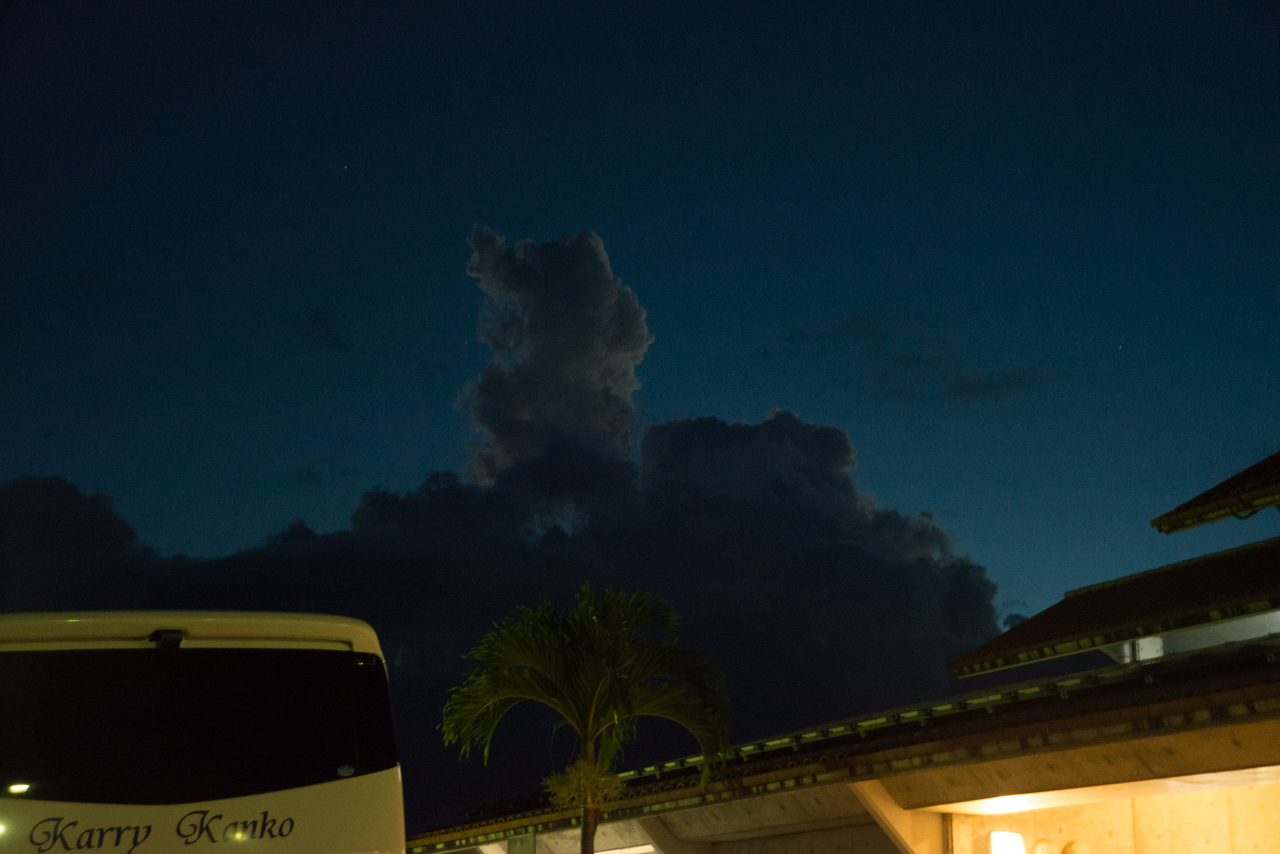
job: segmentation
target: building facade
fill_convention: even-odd
[[[1280,854],[1280,537],[1069,592],[1061,601],[949,665],[962,677],[1007,670],[1011,680],[997,687],[862,716],[734,748],[728,762],[702,787],[698,757],[682,759],[624,774],[625,792],[602,816],[595,848],[604,854],[1166,854]],[[527,808],[513,809],[409,839],[409,854],[573,854],[579,847],[578,816],[534,801]],[[1280,454],[1160,517],[1165,532],[1245,513],[1280,502]],[[1093,652],[1092,665],[1070,675],[1017,681],[1018,667]]]

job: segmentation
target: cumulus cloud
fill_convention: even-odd
[[[474,252],[466,269],[485,295],[478,335],[493,349],[493,358],[473,386],[470,413],[484,436],[470,472],[480,484],[493,484],[504,478],[556,498],[595,491],[618,475],[624,470],[637,418],[631,395],[640,387],[635,370],[653,339],[647,329],[645,313],[634,293],[613,274],[602,239],[592,232],[539,244],[524,239],[511,246],[489,228],[476,228],[469,241]]]
[[[877,506],[857,489],[850,475],[855,449],[837,428],[808,424],[790,412],[775,412],[759,425],[727,424],[711,417],[651,426],[642,440],[643,491],[648,513],[643,530],[655,543],[654,563],[680,583],[670,594],[704,616],[700,624],[723,634],[711,644],[736,664],[738,682],[754,686],[747,696],[776,691],[805,698],[805,715],[836,718],[846,710],[908,700],[910,695],[945,691],[951,680],[943,668],[946,657],[968,649],[995,633],[994,587],[981,568],[954,554],[952,537],[926,516],[909,517]],[[778,707],[769,714],[774,726],[805,726],[793,712]],[[743,626],[744,613],[762,626],[758,634]],[[830,669],[836,660],[848,666]]]
[[[466,674],[463,654],[497,618],[543,597],[566,601],[583,581],[659,592],[682,614],[687,638],[724,666],[732,697],[732,737],[747,740],[956,690],[944,663],[998,633],[995,586],[928,515],[908,516],[876,505],[854,483],[855,449],[844,432],[778,409],[754,425],[704,417],[648,426],[633,457],[635,371],[651,341],[637,296],[613,275],[601,238],[591,233],[541,244],[523,241],[510,248],[492,230],[477,229],[469,269],[485,297],[479,333],[494,355],[470,393],[471,412],[482,435],[469,473],[437,472],[406,494],[371,489],[358,501],[347,530],[319,535],[299,519],[258,547],[216,561],[160,560],[144,548],[104,496],[86,496],[64,481],[24,479],[0,487],[0,575],[6,608],[185,607],[338,612],[366,619],[378,629],[390,666],[411,831],[448,821],[467,805],[532,792],[557,758],[541,723],[516,715],[494,749],[500,769],[462,762],[441,744],[436,729],[446,692]],[[630,766],[695,751],[676,734],[660,733],[623,757]]]

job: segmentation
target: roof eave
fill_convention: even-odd
[[[1236,496],[1204,506],[1180,511],[1175,510],[1151,520],[1150,525],[1162,533],[1169,534],[1218,521],[1229,517],[1240,518],[1247,518],[1264,509],[1274,506],[1280,507],[1280,490],[1273,485],[1241,496]]]

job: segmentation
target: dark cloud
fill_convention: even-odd
[[[950,396],[952,400],[961,403],[969,403],[988,398],[1001,398],[1021,391],[1039,388],[1049,384],[1052,375],[1043,367],[1036,364],[1015,370],[999,373],[980,374],[976,373],[966,373],[955,376],[952,381]]]
[[[709,632],[718,623],[721,637],[710,642],[734,666],[739,685],[752,684],[746,696],[773,691],[804,699],[809,718],[835,718],[847,710],[904,701],[913,695],[944,692],[950,684],[944,661],[995,633],[994,591],[981,568],[954,554],[952,537],[927,516],[909,517],[879,507],[858,491],[849,474],[855,453],[844,434],[834,428],[807,424],[791,413],[777,411],[759,425],[728,424],[707,417],[649,427],[642,443],[643,490],[647,513],[643,528],[661,554],[653,562],[680,583],[666,585]],[[767,713],[775,728],[806,725],[794,712],[779,707]],[[768,630],[752,631],[749,624],[757,620]],[[828,669],[838,659],[848,667]],[[812,688],[821,677],[824,689]]]
[[[614,472],[617,462],[628,460],[637,416],[631,397],[640,384],[634,372],[652,340],[646,325],[646,314],[632,291],[613,275],[602,240],[592,232],[541,244],[521,240],[510,248],[493,230],[477,227],[470,240],[474,252],[467,268],[485,296],[479,328],[479,337],[493,349],[493,359],[473,386],[471,414],[485,438],[470,470],[478,482],[488,484],[507,478],[531,487],[546,486],[552,499],[600,489],[600,471]]]
[[[1005,615],[1001,623],[1004,630],[1010,629],[1027,619],[1026,615],[1019,613],[1012,613]]]
[[[1036,364],[1001,372],[978,371],[970,367],[959,334],[938,330],[938,321],[917,313],[892,316],[880,311],[857,313],[827,326],[814,329],[792,328],[777,335],[761,352],[765,364],[799,361],[820,362],[843,372],[872,399],[897,403],[920,401],[948,402],[961,404],[998,399],[1049,385],[1053,379],[1051,370]]]
[[[284,531],[279,534],[271,534],[267,536],[266,543],[268,547],[276,550],[312,546],[320,536],[301,518],[292,521]]]
[[[300,484],[308,484],[313,483],[319,478],[319,473],[316,467],[309,465],[297,467],[293,471],[293,478]]]
[[[343,350],[349,345],[346,339],[340,334],[336,318],[331,312],[323,310],[313,310],[305,315],[300,326],[303,339],[310,346],[331,350]]]
[[[657,591],[683,614],[686,638],[724,666],[732,698],[732,736],[746,740],[956,690],[944,663],[998,633],[994,585],[928,515],[910,517],[876,505],[850,477],[857,455],[845,433],[778,410],[756,425],[701,418],[648,426],[641,437],[639,460],[633,459],[635,369],[651,340],[637,298],[612,275],[602,242],[592,233],[539,245],[523,242],[509,249],[490,230],[475,231],[470,269],[486,296],[481,335],[495,354],[471,393],[472,413],[484,436],[469,476],[439,472],[405,495],[378,489],[363,494],[345,531],[320,535],[299,519],[258,547],[216,561],[160,560],[144,548],[103,496],[85,496],[65,481],[16,480],[0,489],[0,576],[6,608],[184,607],[337,612],[369,620],[378,630],[389,661],[402,754],[410,831],[447,821],[466,805],[531,792],[559,758],[537,713],[516,712],[494,748],[496,768],[458,761],[435,731],[446,693],[467,671],[462,655],[492,623],[520,604],[570,597],[583,581]],[[633,766],[696,748],[659,727],[654,738],[629,750],[623,763]]]
[[[90,590],[100,589],[96,579],[109,578],[127,570],[152,564],[156,559],[153,553],[139,542],[133,528],[115,514],[110,497],[101,494],[83,495],[76,486],[61,478],[19,477],[0,486],[0,599],[6,610],[42,609],[65,610],[67,600],[89,602],[78,594],[87,582]]]
[[[827,326],[816,329],[793,327],[777,335],[764,349],[764,355],[768,358],[779,358],[803,355],[816,351],[825,355],[858,344],[868,344],[884,350],[889,321],[884,313],[876,311],[856,313]]]

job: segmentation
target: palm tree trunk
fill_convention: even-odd
[[[596,807],[588,805],[583,807],[581,834],[581,854],[594,854],[594,840],[598,824],[600,810]]]

